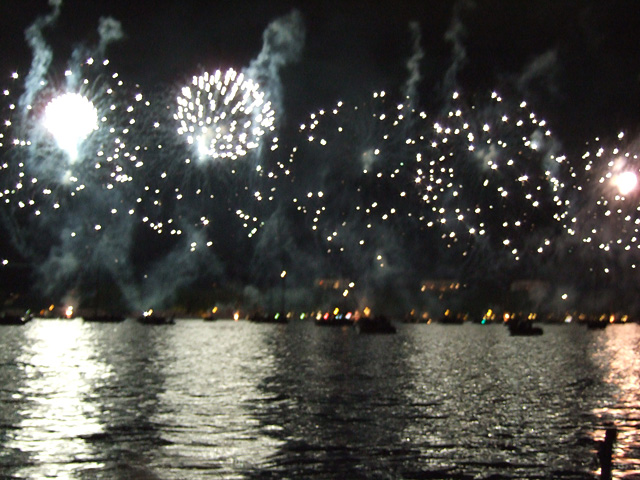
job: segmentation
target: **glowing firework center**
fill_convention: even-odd
[[[78,158],[78,148],[81,142],[92,132],[98,129],[98,113],[92,102],[82,95],[75,93],[67,93],[56,97],[47,104],[44,114],[43,125],[52,135],[59,147],[66,152],[72,163]]]
[[[249,150],[255,149],[259,146],[260,138],[268,131],[273,131],[275,119],[271,103],[264,100],[264,93],[260,91],[258,84],[231,69],[223,74],[219,69],[212,75],[206,72],[202,75],[193,77],[192,86],[182,87],[181,95],[177,97],[178,108],[173,118],[179,123],[178,134],[186,137],[187,143],[195,147],[201,158],[229,158],[233,160],[246,155]]]
[[[619,174],[614,178],[614,183],[617,187],[621,195],[627,195],[634,191],[638,183],[637,177],[635,173],[630,171],[626,171]]]

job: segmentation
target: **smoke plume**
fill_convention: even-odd
[[[269,99],[275,107],[281,110],[282,98],[282,86],[280,78],[280,70],[289,63],[298,60],[303,48],[305,39],[305,29],[301,14],[298,10],[293,10],[290,14],[274,20],[263,33],[263,47],[259,54],[251,63],[247,70],[248,75],[258,81],[261,87],[268,92]]]
[[[25,30],[25,38],[33,53],[33,57],[30,69],[25,81],[25,92],[20,100],[20,105],[23,109],[32,104],[34,98],[37,94],[46,84],[46,76],[53,57],[53,53],[51,48],[45,39],[43,31],[48,27],[52,26],[57,20],[59,16],[62,3],[62,0],[50,0],[49,3],[53,8],[52,12],[36,19],[34,23]]]
[[[424,57],[424,53],[421,46],[421,34],[419,22],[410,22],[409,27],[412,35],[413,43],[413,53],[407,62],[406,66],[409,73],[409,76],[403,88],[403,94],[412,106],[417,103],[417,86],[421,79],[420,68],[420,63]]]

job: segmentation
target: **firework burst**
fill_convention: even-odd
[[[265,170],[261,162],[266,154],[263,141],[269,137],[270,152],[278,149],[278,137],[269,134],[275,132],[275,112],[256,82],[230,68],[225,72],[218,70],[211,74],[206,72],[193,78],[190,84],[181,88],[175,107],[161,105],[156,113],[158,118],[147,122],[150,131],[155,132],[148,139],[146,153],[145,184],[139,198],[143,212],[142,221],[158,234],[181,235],[186,225],[210,230],[218,227],[219,223],[237,219],[247,230],[251,238],[262,224],[256,214],[264,197],[262,191]],[[163,118],[163,112],[171,112],[171,118]],[[242,158],[246,161],[235,161]]]
[[[624,133],[620,133],[616,142],[606,142],[598,138],[588,143],[582,156],[583,166],[575,166],[572,170],[576,208],[570,224],[569,234],[579,242],[579,249],[585,254],[584,258],[594,260],[591,268],[613,280],[616,274],[637,272],[638,263],[635,259],[640,246],[640,208],[638,204],[638,177],[640,173],[640,163],[633,145],[626,140]]]
[[[108,258],[122,262],[125,249],[122,244],[130,237],[124,227],[134,220],[137,207],[131,185],[135,176],[144,165],[139,156],[143,147],[135,140],[142,137],[136,131],[136,115],[149,106],[137,87],[127,87],[116,72],[109,72],[109,60],[97,61],[90,57],[65,71],[63,81],[45,80],[36,94],[29,96],[19,74],[12,74],[11,87],[4,90],[9,107],[4,110],[3,152],[0,177],[5,223],[15,245],[24,257],[44,264],[48,262],[59,267],[62,255],[79,269],[82,264],[76,256],[82,255],[85,268],[93,261],[99,263]],[[115,246],[114,238],[120,239],[120,247],[117,253],[104,254],[111,246]],[[52,248],[49,243],[40,241],[43,236],[57,240],[59,246]],[[32,103],[22,102],[23,98],[30,98]]]
[[[294,148],[287,162],[279,164],[279,170],[290,174],[294,179],[296,195],[293,201],[298,212],[302,214],[305,223],[321,244],[325,252],[345,273],[354,277],[362,272],[372,270],[385,271],[398,262],[403,243],[408,235],[404,227],[414,219],[407,190],[412,188],[410,177],[412,157],[411,152],[417,143],[410,133],[408,114],[415,115],[402,104],[394,101],[384,91],[375,92],[365,101],[353,104],[337,103],[333,108],[316,112],[298,129],[302,138],[299,147]]]
[[[526,256],[547,252],[558,230],[568,223],[568,201],[564,198],[565,184],[561,179],[566,163],[565,157],[558,155],[555,143],[545,121],[541,119],[523,101],[515,108],[494,91],[487,104],[466,106],[457,92],[452,95],[452,104],[446,114],[433,123],[429,143],[418,153],[416,183],[428,212],[420,216],[427,226],[439,229],[447,248],[456,248],[465,256],[481,243],[490,242],[491,248],[508,252],[513,260],[518,261]]]
[[[67,153],[72,164],[78,157],[78,145],[92,132],[98,129],[98,111],[87,98],[77,93],[65,93],[54,98],[45,106],[43,125],[52,135],[59,147]]]
[[[257,83],[232,69],[225,72],[218,70],[212,74],[206,73],[193,77],[191,84],[182,88],[181,93],[177,98],[177,110],[173,117],[178,123],[177,133],[185,138],[187,143],[195,149],[199,159],[228,159],[235,160],[260,146],[261,139],[266,133],[275,130],[275,115],[270,102],[265,100],[265,93],[261,91]]]

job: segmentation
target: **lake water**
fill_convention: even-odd
[[[0,326],[0,478],[155,479],[255,478],[356,479],[573,479],[598,478],[594,443],[602,438],[605,424],[612,422],[619,428],[614,458],[614,478],[640,478],[640,325],[613,325],[597,332],[575,324],[546,326],[542,337],[511,337],[502,325],[398,325],[397,335],[358,335],[349,328],[317,327],[307,320],[281,325],[226,321],[178,320],[175,326],[143,326],[130,319],[120,324],[94,324],[76,320],[35,320],[24,326]]]

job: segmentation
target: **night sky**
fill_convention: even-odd
[[[582,170],[588,161],[583,152],[601,144],[605,150],[614,148],[618,132],[625,131],[624,147],[633,152],[640,102],[640,22],[635,1],[494,1],[460,2],[438,1],[375,2],[337,1],[176,2],[64,1],[57,19],[41,31],[54,56],[45,77],[50,84],[60,83],[76,49],[98,45],[99,18],[111,17],[120,22],[125,37],[106,46],[109,68],[154,103],[136,125],[149,124],[162,116],[182,85],[203,71],[250,69],[268,39],[264,35],[277,20],[299,14],[296,34],[289,38],[298,50],[279,65],[265,83],[275,109],[279,147],[275,154],[251,155],[251,166],[221,167],[191,173],[178,167],[158,167],[169,158],[189,155],[178,139],[164,140],[167,157],[147,156],[143,179],[135,178],[129,185],[146,192],[136,214],[142,216],[154,189],[165,189],[154,198],[191,188],[217,193],[215,204],[203,203],[199,194],[174,204],[166,197],[157,218],[195,226],[205,215],[225,224],[226,241],[219,231],[199,230],[214,246],[208,257],[183,261],[178,240],[138,227],[113,231],[114,238],[129,238],[124,244],[104,240],[103,248],[120,250],[115,262],[88,262],[111,279],[120,291],[137,289],[127,305],[141,308],[152,302],[143,283],[153,276],[160,278],[158,290],[172,290],[152,301],[168,304],[189,281],[169,285],[166,275],[179,260],[183,274],[206,285],[241,284],[264,302],[286,263],[290,282],[301,285],[300,291],[291,293],[291,302],[320,276],[355,279],[352,296],[370,301],[378,292],[409,291],[427,277],[468,278],[482,295],[483,276],[491,276],[503,288],[516,279],[540,277],[548,281],[555,261],[573,264],[550,297],[573,296],[579,304],[580,293],[604,281],[608,292],[617,290],[621,280],[610,280],[610,263],[619,266],[633,262],[624,250],[621,257],[594,260],[594,252],[582,248],[600,220],[600,193],[585,197],[582,193],[598,183]],[[429,211],[418,198],[406,200],[405,191],[420,165],[413,164],[418,147],[384,147],[386,163],[374,165],[383,180],[375,182],[305,145],[300,130],[314,112],[337,105],[365,105],[379,115],[376,104],[362,100],[383,89],[393,101],[401,102],[411,74],[414,112],[426,112],[429,128],[451,109],[451,92],[460,92],[471,116],[489,118],[488,95],[497,90],[515,110],[523,99],[553,133],[553,143],[538,160],[544,162],[547,154],[566,155],[573,170],[562,164],[557,173],[571,191],[565,194],[576,210],[578,241],[566,241],[567,226],[557,226],[516,204],[505,204],[481,221],[490,233],[520,214],[527,231],[518,235],[558,245],[542,269],[538,257],[496,254],[494,246],[504,244],[502,233],[470,248],[442,244],[445,233],[427,226]],[[59,269],[79,248],[68,244],[65,235],[79,228],[80,207],[70,202],[64,222],[37,222],[9,208],[3,216],[7,231],[19,233],[3,237],[1,258],[37,266],[29,272],[37,277]],[[15,70],[25,78],[33,57],[24,33],[36,19],[53,10],[45,1],[14,1],[0,3],[2,60],[0,78],[8,80]],[[344,260],[310,227],[312,214],[300,214],[300,198],[314,188],[325,193],[320,231],[372,229],[377,248],[351,251],[345,242]],[[349,159],[364,153],[351,151],[385,135],[358,118],[343,121],[355,129],[351,137],[334,141],[333,154]],[[374,202],[388,209],[401,196],[404,217],[389,227],[382,221],[368,228],[367,219],[357,219],[350,206]],[[88,280],[74,278],[73,269],[61,277],[55,289],[45,288],[14,268],[2,271],[3,285],[35,283],[52,298],[63,298]],[[466,168],[464,156],[456,154],[454,183],[468,195],[488,196],[464,176],[485,175]],[[233,228],[238,206],[259,220],[259,233],[246,238],[247,227]],[[122,206],[139,194],[121,190],[118,197],[96,194],[91,199],[94,212],[113,201]],[[368,257],[383,251],[395,274],[381,278],[373,272]],[[0,149],[3,161],[16,164],[35,155]],[[592,280],[569,288],[565,286],[578,271],[576,265],[583,265]],[[597,233],[613,246],[619,224],[609,223]],[[51,245],[22,249],[44,230],[52,237]],[[141,129],[136,142],[152,144],[172,128],[147,134]],[[396,304],[408,305],[420,298],[418,294],[388,293]],[[166,188],[153,172],[164,168],[177,183]],[[443,200],[455,187],[433,202],[453,212],[458,204]],[[637,280],[635,265],[631,273],[619,267],[624,282]],[[97,193],[104,184],[92,176],[87,189]],[[256,204],[250,197],[259,189],[270,200]],[[638,198],[629,196],[624,216],[633,211]],[[15,181],[5,167],[3,189]],[[310,200],[303,206],[310,211],[323,207]],[[632,230],[620,243],[635,242]],[[518,245],[523,253],[531,246],[522,239]],[[460,208],[484,205],[482,198]],[[503,138],[521,140],[506,129]],[[445,155],[442,137],[437,155]],[[544,177],[544,169],[526,173]],[[410,169],[405,177],[392,171]],[[608,269],[603,281],[597,271]],[[635,299],[635,290],[622,295]],[[418,271],[406,273],[411,263]],[[508,262],[517,256],[518,267]],[[259,176],[252,167],[262,165]],[[122,264],[133,267],[125,273]]]
[[[421,65],[420,95],[425,105],[438,95],[445,73],[453,60],[452,44],[445,37],[457,14],[460,42],[466,54],[458,79],[462,88],[480,92],[519,82],[549,55],[553,55],[528,82],[524,92],[535,98],[537,111],[554,120],[554,131],[562,132],[570,142],[635,126],[640,98],[638,31],[640,26],[633,1],[544,1],[522,2],[496,1],[468,2],[429,1],[383,2],[330,1],[314,2],[157,2],[152,6],[137,2],[109,1],[82,2],[64,1],[58,24],[47,33],[58,61],[65,62],[74,46],[95,40],[98,19],[109,15],[120,21],[127,38],[109,47],[108,56],[123,75],[151,88],[167,88],[201,69],[232,67],[240,69],[249,64],[261,48],[263,31],[271,21],[297,8],[302,14],[306,31],[304,50],[299,61],[288,66],[283,76],[287,112],[298,115],[365,90],[398,88],[406,79],[405,63],[411,53],[410,21],[419,21],[424,55]],[[1,3],[0,12],[2,20],[3,68],[27,68],[31,55],[23,33],[39,14],[48,12],[47,2],[26,1]]]

